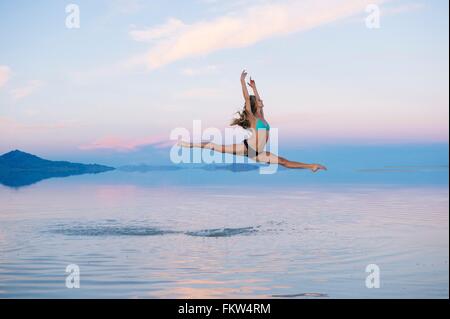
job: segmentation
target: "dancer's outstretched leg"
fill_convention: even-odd
[[[309,164],[293,161],[291,161],[279,156],[277,156],[269,152],[263,152],[258,155],[255,159],[256,161],[271,164],[278,164],[283,166],[287,168],[308,169],[309,169],[314,172],[316,172],[319,170],[326,170],[328,169],[324,166],[319,164]]]
[[[221,145],[210,142],[192,143],[185,142],[183,141],[179,141],[178,144],[179,146],[189,148],[198,148],[209,149],[217,152],[226,153],[237,155],[245,155],[245,150],[246,152],[245,145],[243,144],[239,144]]]

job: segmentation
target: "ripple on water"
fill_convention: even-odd
[[[59,234],[67,236],[95,237],[106,236],[159,236],[173,234],[183,234],[188,236],[201,237],[229,237],[239,235],[248,235],[257,232],[258,226],[254,227],[228,228],[222,228],[206,229],[190,231],[179,231],[161,228],[154,226],[118,224],[91,224],[60,224],[50,227],[46,232],[54,234]]]
[[[56,234],[60,234],[68,236],[88,236],[86,237],[95,236],[154,236],[171,234],[178,233],[177,231],[167,230],[156,227],[138,226],[133,226],[101,225],[96,225],[92,226],[84,225],[77,225],[73,226],[69,226],[51,229],[48,232]]]
[[[223,228],[211,229],[207,229],[196,231],[190,231],[184,233],[189,236],[204,237],[228,237],[238,235],[248,235],[257,232],[257,227],[244,227],[242,228]]]

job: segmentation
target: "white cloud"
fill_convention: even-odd
[[[10,77],[11,73],[11,71],[9,67],[4,65],[0,65],[0,88],[5,85],[8,81]]]
[[[36,80],[32,80],[27,83],[28,84],[22,87],[18,88],[17,88],[11,91],[12,98],[16,101],[24,98],[30,95],[44,85],[44,82]]]
[[[179,60],[192,57],[205,55],[222,49],[237,48],[245,47],[270,38],[310,29],[362,13],[368,3],[381,3],[386,0],[325,0],[321,1],[311,0],[289,0],[281,2],[274,2],[270,4],[261,4],[248,7],[238,13],[227,14],[211,20],[201,21],[188,25],[176,19],[171,19],[164,25],[140,31],[134,30],[131,36],[137,41],[152,40],[154,44],[147,54],[145,62],[150,69],[155,69]]]
[[[185,27],[185,24],[181,20],[170,18],[165,24],[158,26],[142,30],[134,30],[130,31],[130,35],[134,40],[142,42],[150,41],[172,35]]]

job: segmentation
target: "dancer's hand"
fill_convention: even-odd
[[[253,89],[257,88],[256,87],[256,84],[254,80],[250,77],[250,82],[248,82],[248,85]]]
[[[244,69],[241,74],[241,81],[245,81],[245,79],[247,75],[247,73],[245,69]]]
[[[325,170],[326,172],[327,168],[325,166],[318,164],[312,164],[311,167],[311,171],[315,173],[316,172],[320,170]]]

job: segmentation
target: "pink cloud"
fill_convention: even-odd
[[[144,146],[152,146],[156,148],[163,148],[173,144],[173,141],[168,141],[166,136],[157,135],[143,138],[130,139],[126,139],[113,136],[108,136],[97,140],[91,143],[79,146],[79,149],[84,150],[109,149],[120,151],[132,151]]]
[[[28,82],[25,86],[18,88],[15,89],[11,91],[12,98],[16,101],[24,98],[32,94],[39,89],[44,85],[44,82],[37,80],[33,80]]]

